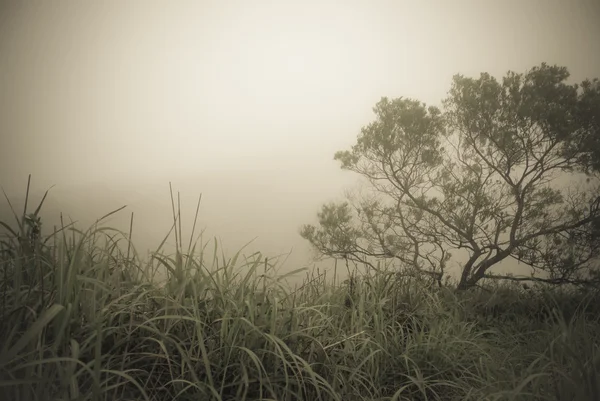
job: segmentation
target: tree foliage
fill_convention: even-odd
[[[349,198],[345,203],[324,205],[318,214],[319,226],[305,225],[300,232],[321,255],[371,264],[376,259],[397,260],[402,266],[440,275],[455,252],[466,252],[466,260],[461,265],[459,288],[469,288],[483,278],[494,276],[490,269],[506,259],[514,259],[546,273],[541,279],[551,282],[573,282],[584,280],[599,252],[600,210],[600,141],[598,129],[600,118],[600,85],[597,79],[577,85],[566,84],[569,74],[566,68],[543,64],[523,74],[508,72],[501,82],[484,72],[478,79],[455,75],[442,110],[411,99],[381,99],[374,108],[376,119],[363,128],[351,150],[336,152],[335,157],[343,169],[357,173],[368,180],[372,194]]]

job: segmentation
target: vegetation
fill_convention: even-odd
[[[318,215],[319,226],[305,225],[300,233],[321,255],[375,266],[376,260],[387,260],[437,278],[439,285],[453,253],[466,252],[467,256],[462,263],[458,289],[471,288],[484,278],[496,276],[490,270],[502,261],[513,259],[533,268],[536,279],[556,284],[599,284],[594,266],[600,251],[600,131],[600,80],[585,81],[580,85],[565,84],[569,74],[566,68],[543,64],[523,74],[509,72],[500,82],[485,72],[477,79],[455,76],[448,97],[443,101],[444,111],[410,99],[382,99],[374,109],[376,120],[364,128],[350,151],[337,152],[335,156],[342,168],[357,173],[368,181],[371,191],[339,204],[324,205]]]
[[[43,238],[38,213],[43,201],[34,213],[18,215],[16,228],[3,221],[7,234],[1,243],[0,276],[0,400],[415,400],[600,400],[598,292],[545,288],[541,283],[526,291],[514,284],[493,283],[485,289],[457,293],[446,288],[429,287],[418,277],[406,276],[380,268],[359,276],[353,272],[345,283],[312,271],[300,288],[289,289],[267,260],[256,254],[242,260],[239,253],[230,259],[218,254],[217,244],[212,248],[192,246],[193,232],[187,252],[182,250],[181,221],[173,208],[177,254],[165,256],[158,250],[145,266],[130,245],[131,234],[96,225],[83,233],[69,225]],[[160,267],[168,272],[167,284],[160,286],[151,279]]]
[[[155,400],[344,400],[557,400],[600,400],[600,292],[594,263],[598,254],[600,150],[594,147],[598,139],[600,85],[597,80],[574,86],[565,85],[567,70],[543,64],[524,75],[509,73],[501,84],[485,73],[477,80],[456,76],[444,112],[409,99],[383,100],[376,106],[377,120],[364,129],[352,151],[335,154],[342,167],[366,176],[376,193],[349,204],[323,206],[318,227],[305,226],[302,233],[321,254],[343,260],[349,278],[341,283],[337,273],[308,272],[302,286],[290,288],[285,279],[306,269],[279,275],[274,264],[259,253],[244,257],[240,252],[229,258],[194,235],[198,209],[187,248],[183,248],[180,214],[172,195],[173,227],[149,261],[141,261],[132,243],[133,215],[128,233],[100,225],[105,216],[85,232],[66,224],[44,236],[40,213],[45,196],[33,213],[28,213],[29,182],[23,212],[18,215],[5,193],[17,225],[0,222],[6,236],[0,238],[0,400]],[[517,281],[501,281],[487,270],[511,257],[547,274],[522,288]],[[467,250],[468,257],[457,283],[442,279],[453,250]],[[588,180],[568,193],[551,185],[558,174],[579,174]],[[175,236],[176,254],[167,256],[160,250],[171,233]],[[161,269],[166,275],[166,283],[155,280]]]

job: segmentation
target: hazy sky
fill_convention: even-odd
[[[342,193],[355,177],[340,170],[332,154],[353,144],[361,127],[373,120],[372,108],[381,96],[415,98],[438,105],[449,89],[453,73],[475,76],[484,71],[501,78],[507,70],[522,72],[543,62],[568,66],[574,81],[600,76],[600,3],[596,1],[521,0],[491,1],[258,1],[61,1],[27,2],[2,0],[0,7],[0,184],[10,194],[21,195],[29,172],[38,191],[56,183],[56,192],[85,188],[86,199],[118,190],[138,193],[135,205],[151,204],[149,188],[158,188],[167,199],[169,179],[189,198],[186,208],[193,214],[195,196],[204,192],[202,212],[219,235],[253,238],[257,234],[270,250],[303,245],[297,233],[299,225],[315,221],[319,205]]]

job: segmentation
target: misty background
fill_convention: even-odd
[[[215,236],[221,239],[227,256],[255,238],[244,254],[259,250],[268,256],[291,253],[280,272],[313,265],[310,245],[298,233],[302,224],[315,222],[322,203],[343,199],[344,191],[357,185],[358,176],[341,170],[333,158],[334,152],[351,148],[361,128],[374,120],[373,107],[382,96],[414,98],[439,107],[456,73],[476,77],[485,71],[500,79],[509,69],[521,73],[543,62],[568,67],[572,83],[600,76],[600,4],[597,0],[413,1],[106,1],[90,2],[68,1],[25,2],[1,0],[0,5],[0,184],[21,213],[28,173],[33,177],[29,211],[33,211],[46,189],[53,185],[41,214],[47,235],[62,211],[84,229],[96,219],[123,205],[129,207],[108,219],[106,225],[128,231],[130,215],[134,212],[133,243],[142,255],[156,248],[172,225],[169,182],[181,193],[184,240],[187,245],[199,194],[203,193],[198,223],[206,242]],[[0,219],[15,224],[3,195],[0,201]]]

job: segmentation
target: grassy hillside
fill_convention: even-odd
[[[350,270],[350,279],[341,282],[320,272],[293,271],[288,274],[305,275],[303,284],[292,289],[284,283],[289,276],[278,274],[272,263],[261,255],[224,254],[217,242],[197,243],[188,251],[189,238],[176,237],[177,252],[167,256],[159,248],[151,260],[143,263],[128,246],[126,233],[100,225],[85,231],[74,231],[72,227],[48,238],[38,236],[32,226],[21,220],[22,228],[9,221],[2,242],[0,258],[0,400],[449,400],[600,400],[599,360],[600,320],[597,291],[557,290],[536,286],[526,291],[521,286],[492,284],[473,291],[457,293],[451,287],[437,289],[418,277],[403,276],[397,272],[370,272],[359,275]],[[159,286],[152,279],[160,267],[167,272],[167,284]]]

